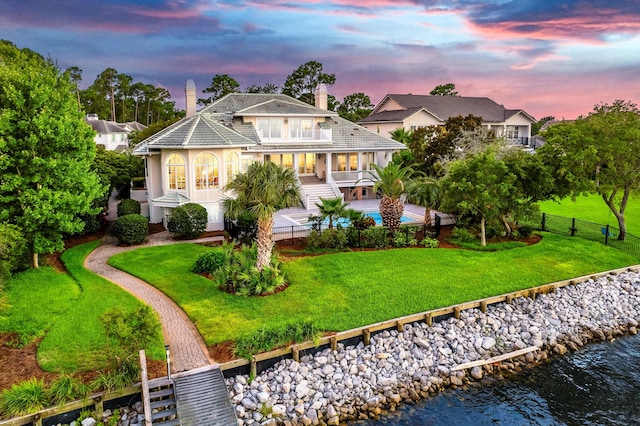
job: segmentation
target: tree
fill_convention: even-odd
[[[551,121],[555,120],[555,116],[545,116],[539,120],[535,123],[532,124],[531,129],[531,135],[533,136],[538,134],[540,130],[541,127],[548,122]]]
[[[98,76],[94,84],[98,87],[101,93],[105,93],[110,103],[110,111],[111,121],[116,121],[116,109],[115,96],[116,86],[118,82],[118,72],[113,68],[107,68],[100,74]]]
[[[283,93],[305,102],[311,105],[315,105],[315,96],[314,92],[319,83],[323,83],[328,86],[335,84],[336,79],[334,74],[328,74],[323,72],[323,67],[321,63],[316,61],[310,61],[301,65],[291,74],[287,77],[283,89]]]
[[[319,215],[323,220],[328,218],[328,228],[333,229],[333,222],[336,221],[347,214],[349,204],[343,201],[342,197],[327,199],[320,197],[320,202],[315,204],[319,211]]]
[[[595,193],[600,195],[618,221],[619,232],[618,239],[623,241],[626,236],[625,212],[631,191],[640,187],[640,112],[635,104],[628,101],[617,100],[610,104],[598,104],[587,117],[581,117],[572,122],[564,122],[551,126],[544,134],[546,144],[537,151],[546,164],[552,167],[557,189],[556,195],[561,198],[568,195],[575,196],[585,193]]]
[[[403,167],[392,162],[383,168],[375,164],[371,164],[373,171],[366,171],[371,175],[370,179],[373,183],[373,191],[382,195],[379,208],[383,226],[387,227],[393,232],[398,230],[404,210],[404,203],[400,198],[405,193],[412,176],[416,172],[410,167]]]
[[[452,164],[448,174],[442,182],[443,193],[442,204],[446,210],[460,215],[469,215],[480,222],[481,245],[486,247],[486,221],[499,221],[503,211],[502,207],[505,199],[509,199],[510,193],[515,193],[517,189],[515,185],[516,176],[510,172],[504,162],[497,159],[494,150],[488,150],[480,154],[456,161]]]
[[[440,208],[442,196],[441,180],[429,177],[422,177],[412,181],[411,185],[408,186],[407,191],[407,200],[411,203],[424,207],[425,207],[424,224],[427,226],[431,226],[431,210]]]
[[[281,92],[281,87],[272,83],[267,83],[263,86],[261,86],[254,84],[249,85],[245,90],[245,93],[264,94],[277,94]]]
[[[430,126],[423,128],[419,128],[412,132],[407,145],[413,154],[416,169],[429,176],[440,177],[444,176],[447,163],[459,157],[464,150],[465,141],[469,141],[470,134],[463,138],[465,132],[474,132],[482,127],[482,118],[470,114],[465,117],[461,116],[451,117],[445,122],[444,126]],[[492,134],[484,134],[492,141]]]
[[[222,75],[216,74],[213,78],[210,86],[204,89],[202,92],[212,94],[207,98],[198,99],[198,104],[211,104],[216,100],[230,93],[238,92],[240,87],[239,83],[233,78],[226,74]]]
[[[81,231],[85,225],[79,217],[84,214],[97,214],[100,210],[92,208],[93,200],[100,196],[103,190],[96,175],[91,169],[96,147],[93,138],[93,130],[84,121],[73,92],[74,87],[67,73],[62,73],[53,62],[27,49],[18,49],[10,42],[0,41],[0,147],[0,221],[16,225],[26,239],[34,267],[38,267],[38,255],[63,250],[63,235]]]
[[[77,98],[78,106],[79,110],[82,106],[80,96],[80,92],[79,85],[82,80],[82,71],[78,66],[73,66],[67,69],[70,80],[75,86],[75,90]]]
[[[455,89],[455,84],[453,83],[446,83],[448,84],[437,85],[430,93],[430,95],[435,96],[459,96],[458,92]]]
[[[256,162],[251,164],[245,173],[240,173],[226,186],[225,190],[234,192],[235,198],[225,198],[222,203],[227,218],[238,219],[245,211],[249,211],[256,217],[258,230],[257,235],[257,245],[258,249],[257,262],[257,268],[261,270],[270,263],[272,249],[274,244],[272,239],[273,219],[274,213],[282,209],[299,205],[301,195],[297,180],[293,171],[271,162],[260,163]]]
[[[348,95],[344,98],[342,103],[338,106],[337,111],[340,116],[345,119],[354,122],[368,116],[373,110],[374,106],[368,96],[362,92],[359,92]]]

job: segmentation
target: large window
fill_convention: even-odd
[[[307,153],[305,154],[298,154],[298,174],[314,174],[316,170],[316,153]]]
[[[264,156],[265,161],[269,161],[277,164],[285,168],[292,169],[293,171],[293,154],[270,154]]]
[[[240,161],[237,153],[233,152],[229,152],[226,156],[225,160],[226,170],[226,175],[227,183],[231,182],[235,175],[239,173]]]
[[[332,154],[332,171],[358,171],[358,159],[357,153],[340,153],[338,154]]]
[[[169,190],[182,190],[186,189],[185,168],[185,160],[180,154],[174,153],[169,155],[166,162],[168,181],[168,186]]]
[[[371,170],[372,168],[370,164],[375,163],[375,159],[374,152],[365,152],[363,153],[362,154],[362,165],[361,169],[364,170]]]
[[[217,157],[210,153],[205,153],[198,155],[195,161],[195,169],[196,189],[210,189],[217,188],[219,184],[219,165]]]
[[[305,119],[293,118],[289,120],[289,127],[290,137],[293,139],[311,139],[313,135],[313,119]]]
[[[261,134],[263,139],[282,139],[282,130],[283,122],[281,118],[258,118],[256,121],[256,126],[259,134]]]
[[[514,139],[518,138],[518,126],[511,125],[507,125],[506,128],[505,134],[506,138],[510,139]]]

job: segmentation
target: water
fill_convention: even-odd
[[[377,226],[382,225],[382,220],[381,216],[379,212],[364,212],[364,215],[371,217],[375,220]],[[416,219],[408,216],[402,215],[399,222],[403,223],[416,222]],[[341,218],[337,221],[341,226],[346,227],[350,226],[350,220],[345,218]],[[328,218],[323,223],[328,225]],[[336,222],[333,224],[336,225]]]
[[[555,360],[551,363],[524,370],[515,377],[503,380],[486,379],[466,390],[457,389],[444,392],[439,395],[414,405],[403,405],[402,409],[380,420],[361,422],[356,424],[372,426],[468,425],[640,425],[640,335],[618,339],[612,343],[607,342],[590,345],[575,353]]]

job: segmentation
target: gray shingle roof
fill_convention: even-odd
[[[319,109],[285,95],[253,94],[229,94],[189,118],[182,119],[143,141],[134,148],[135,154],[145,154],[155,149],[201,147],[245,147],[251,152],[272,151],[339,151],[376,150],[394,150],[405,149],[404,145],[366,129],[358,124],[340,118],[335,112]],[[260,140],[256,131],[252,124],[242,122],[242,116],[258,116],[263,114],[285,116],[307,115],[317,117],[325,117],[326,121],[318,124],[321,129],[332,129],[332,140],[327,142],[309,143],[297,143],[286,141],[279,143],[260,144]]]
[[[422,109],[429,113],[442,122],[452,117],[461,116],[466,116],[470,114],[480,117],[487,123],[498,123],[503,122],[511,116],[524,110],[507,110],[501,105],[486,97],[433,96],[427,95],[393,94],[388,94],[380,105],[388,98],[393,100],[402,106],[404,110],[374,112],[369,116],[359,121],[365,123],[384,121],[400,121],[407,118]]]
[[[91,126],[98,134],[108,134],[123,133],[128,134],[130,131],[122,124],[116,122],[104,120],[96,119],[89,119],[85,118],[85,122]]]
[[[183,119],[153,135],[136,146],[133,152],[145,152],[153,148],[175,148],[198,147],[239,147],[255,145],[258,138],[251,125],[235,122],[225,122],[218,116],[200,112],[189,118]]]

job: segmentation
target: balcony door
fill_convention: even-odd
[[[316,153],[305,153],[303,154],[298,154],[297,157],[298,175],[302,176],[316,175]]]

